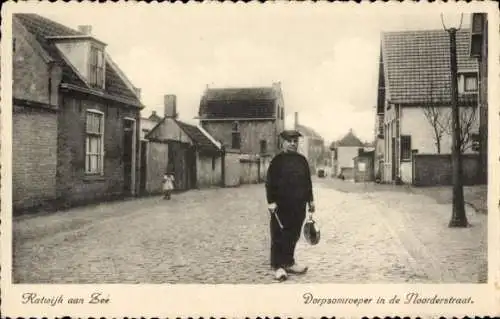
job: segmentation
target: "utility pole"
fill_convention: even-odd
[[[451,82],[451,91],[452,125],[452,170],[453,196],[452,217],[449,223],[449,227],[467,227],[468,223],[465,211],[462,172],[462,158],[460,148],[461,141],[460,138],[460,127],[458,101],[457,65],[456,48],[456,33],[460,28],[443,28],[448,32],[450,40],[450,60]]]

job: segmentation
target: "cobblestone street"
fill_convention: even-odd
[[[197,190],[175,195],[170,202],[158,197],[144,198],[73,209],[64,212],[18,217],[13,222],[13,281],[17,283],[274,283],[268,263],[269,251],[269,215],[266,210],[264,184],[222,189]],[[466,207],[471,227],[464,229],[451,229],[447,227],[451,212],[451,205],[438,203],[430,197],[394,190],[362,192],[343,192],[336,190],[331,180],[314,181],[317,211],[315,217],[321,228],[321,242],[315,246],[309,246],[301,237],[297,249],[297,261],[310,265],[310,271],[304,276],[293,276],[285,283],[404,283],[477,282],[485,279],[487,255],[487,215],[477,214],[470,208]]]

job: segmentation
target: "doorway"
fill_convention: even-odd
[[[123,191],[124,195],[134,195],[135,191],[134,185],[135,183],[135,123],[135,119],[125,118],[123,128],[123,155],[122,159],[123,165],[123,174],[124,178]]]

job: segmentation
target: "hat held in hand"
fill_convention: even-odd
[[[304,225],[304,231],[303,229],[304,236],[306,240],[309,244],[314,245],[318,244],[320,240],[320,230],[318,225],[313,219],[311,214],[309,219],[308,219]]]

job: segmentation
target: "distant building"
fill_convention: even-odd
[[[299,113],[295,112],[294,125],[295,130],[299,131],[303,135],[299,140],[298,151],[304,155],[308,161],[312,174],[316,174],[318,167],[325,166],[324,155],[325,152],[324,147],[324,139],[313,129],[309,127],[299,124],[298,118],[298,114]]]
[[[352,129],[351,128],[347,134],[344,137],[338,141],[333,143],[331,147],[332,151],[332,158],[333,166],[335,169],[335,174],[337,177],[341,177],[345,179],[354,179],[354,159],[358,154],[359,150],[365,147],[364,143],[354,134]]]
[[[274,83],[269,87],[231,88],[207,88],[201,99],[199,110],[199,116],[200,126],[210,134],[216,140],[222,143],[226,154],[226,186],[236,186],[242,183],[249,183],[263,181],[270,160],[280,149],[279,133],[284,129],[285,108],[280,83]]]

